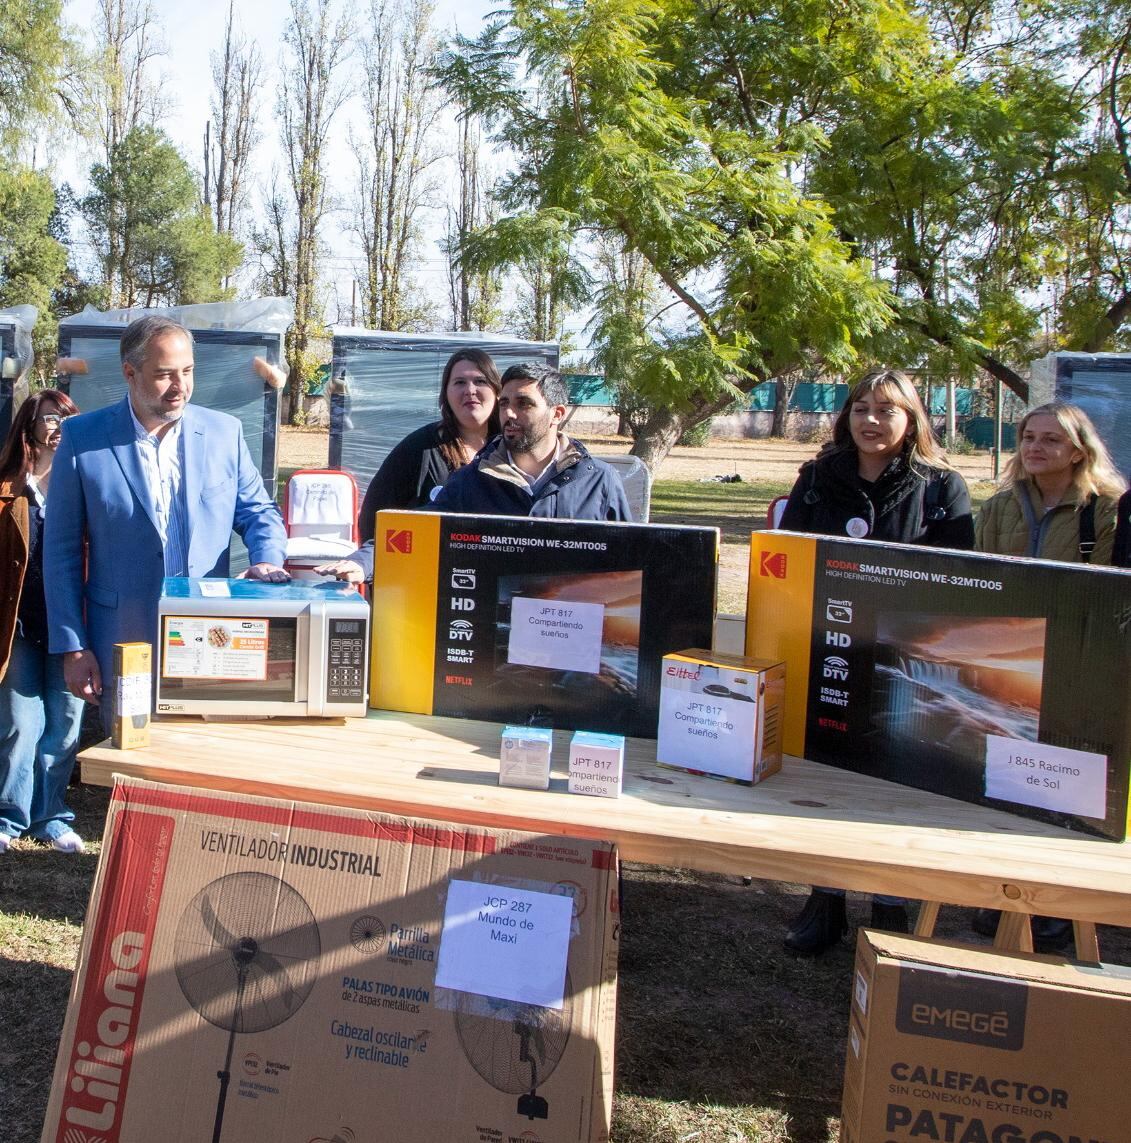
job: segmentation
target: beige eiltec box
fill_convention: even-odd
[[[739,784],[752,785],[780,771],[783,758],[783,732],[786,667],[780,660],[751,658],[695,649],[665,655],[662,663],[660,709],[657,739],[657,761],[662,765],[723,778]]]
[[[841,1143],[920,1143],[926,1139],[954,1143],[1122,1143],[1131,1137],[1131,1091],[1126,1080],[1128,1046],[1131,1041],[1131,979],[1126,970],[1064,962],[1052,957],[1024,956],[861,930],[858,940],[846,1060]]]
[[[119,779],[115,786],[42,1137],[43,1143],[196,1143],[213,1138],[233,1143],[505,1143],[514,1140],[566,1143],[607,1140],[611,1107],[616,971],[616,852],[612,844],[418,821],[377,814]]]

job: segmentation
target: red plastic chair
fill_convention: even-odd
[[[781,495],[776,497],[769,503],[767,511],[767,528],[776,528],[780,527],[780,522],[783,516],[788,500],[788,495]]]

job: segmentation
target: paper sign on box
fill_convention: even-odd
[[[569,792],[609,798],[616,798],[620,796],[622,786],[625,742],[622,736],[586,731],[576,731],[571,740],[569,754]]]
[[[562,1009],[573,899],[555,894],[455,880],[449,884],[435,985],[547,1008]]]
[[[585,603],[514,596],[511,602],[511,622],[508,655],[509,663],[597,674],[600,668],[602,637],[605,607],[601,604]]]
[[[1107,759],[1103,755],[1046,744],[986,734],[986,796],[1065,813],[1103,819],[1106,814]]]

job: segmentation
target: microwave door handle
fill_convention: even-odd
[[[325,711],[327,691],[327,674],[329,666],[328,616],[324,601],[311,602],[308,613],[309,621],[309,653],[306,657],[308,677],[306,690],[307,716],[322,716]]]

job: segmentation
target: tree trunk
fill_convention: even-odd
[[[775,378],[775,402],[770,433],[771,437],[784,439],[787,435],[789,404],[792,397],[793,387],[783,377]]]
[[[726,395],[710,401],[700,395],[695,397],[689,410],[680,412],[667,408],[656,408],[649,415],[643,427],[636,436],[629,454],[639,457],[653,474],[684,433],[733,405],[734,395]]]
[[[688,415],[665,408],[657,408],[650,414],[644,426],[634,441],[630,454],[641,459],[653,474],[675,445],[689,423]]]

